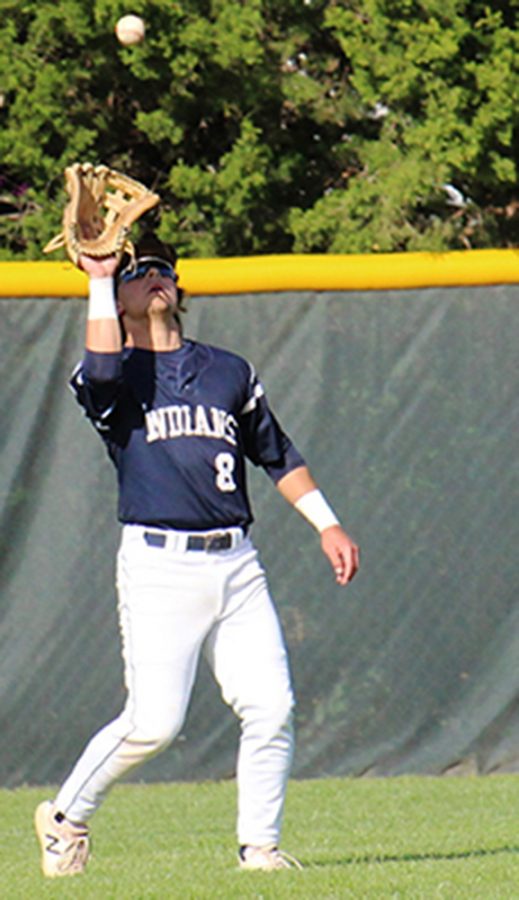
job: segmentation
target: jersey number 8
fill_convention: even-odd
[[[236,490],[237,486],[233,476],[235,465],[235,458],[231,453],[225,452],[220,452],[215,458],[214,463],[216,471],[216,485],[219,490],[223,492],[232,492]]]

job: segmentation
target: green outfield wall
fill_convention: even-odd
[[[189,336],[222,345],[247,356],[259,371],[274,410],[305,456],[319,483],[361,548],[361,573],[348,589],[337,588],[314,533],[281,499],[262,472],[250,469],[250,488],[257,521],[252,532],[267,569],[289,645],[297,697],[295,776],[517,771],[519,767],[519,295],[514,284],[388,290],[304,291],[192,297],[184,325]],[[81,354],[86,306],[83,298],[3,297],[0,301],[1,434],[0,485],[0,784],[8,786],[62,781],[90,734],[119,711],[124,699],[114,596],[114,557],[118,539],[114,473],[100,441],[67,388],[68,375]],[[202,662],[185,728],[176,743],[133,776],[139,780],[224,778],[234,774],[238,729]]]

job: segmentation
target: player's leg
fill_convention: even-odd
[[[238,796],[238,839],[240,844],[255,847],[277,846],[279,842],[286,788],[293,752],[292,708],[294,703],[286,650],[277,614],[270,597],[264,572],[251,545],[249,541],[240,554],[240,563],[233,562],[234,572],[227,580],[227,593],[221,613],[206,642],[205,653],[220,686],[224,699],[232,708],[242,723],[237,768]]]
[[[118,584],[120,625],[128,697],[123,713],[94,736],[60,791],[56,801],[58,807],[71,821],[85,822],[100,804],[112,784],[123,775],[167,746],[181,728],[191,693],[201,644],[216,613],[210,584],[198,574],[198,568],[187,554],[172,553],[161,547],[148,546],[142,538],[142,529],[132,528],[125,531],[118,559]]]
[[[134,531],[130,539],[123,540],[118,559],[119,612],[128,699],[123,713],[93,737],[60,790],[54,804],[41,804],[36,815],[36,827],[42,846],[42,865],[45,874],[50,876],[74,874],[84,868],[88,854],[88,836],[85,825],[116,780],[167,745],[181,727],[192,688],[201,644],[214,618],[216,605],[210,593],[211,585],[199,577],[198,570],[184,554],[160,553],[160,549],[142,546]]]
[[[127,681],[128,689],[127,703],[121,715],[97,732],[87,745],[72,771],[62,786],[56,799],[55,806],[72,822],[86,823],[102,802],[107,792],[118,779],[166,747],[181,728],[194,678],[198,654],[195,647],[190,652],[177,659],[175,668],[156,662],[133,661],[131,674]],[[163,618],[156,620],[156,628],[152,629],[148,618],[146,632],[150,639],[154,632],[158,640],[165,632],[165,623]],[[128,615],[132,625],[139,626],[139,616]]]

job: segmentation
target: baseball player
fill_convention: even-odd
[[[34,818],[46,877],[76,875],[84,870],[89,856],[88,822],[116,780],[167,746],[180,731],[186,714],[200,654],[205,654],[224,699],[240,720],[241,730],[237,768],[239,865],[246,869],[270,870],[300,865],[278,850],[286,786],[293,752],[292,713],[294,700],[284,640],[262,568],[249,535],[252,517],[246,486],[245,459],[263,467],[281,493],[320,533],[321,545],[341,586],[350,581],[358,569],[358,548],[343,529],[313,479],[302,458],[269,409],[264,390],[251,365],[237,354],[184,338],[179,314],[182,293],[177,286],[176,253],[150,233],[137,242],[135,258],[80,259],[90,281],[85,357],[70,380],[78,400],[102,438],[117,471],[122,532],[117,561],[118,604],[127,697],[122,713],[92,738],[54,800],[40,804]]]

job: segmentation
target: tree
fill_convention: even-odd
[[[174,241],[183,256],[201,256],[280,252],[360,252],[514,245],[517,241],[517,34],[514,28],[517,3],[450,1],[381,0],[135,0],[131,8],[149,23],[145,43],[125,49],[114,40],[114,23],[128,8],[118,0],[62,0],[59,6],[46,0],[4,1],[0,41],[0,233],[3,257],[39,258],[43,244],[60,228],[64,166],[78,160],[102,161],[136,176],[162,195],[160,216],[153,219],[163,237]]]
[[[468,2],[461,0],[399,0],[328,3],[323,18],[349,63],[348,89],[356,92],[364,109],[360,130],[348,124],[342,137],[351,145],[356,163],[339,174],[337,180],[309,210],[293,209],[291,219],[296,249],[325,248],[333,252],[424,249],[435,250],[463,246],[509,246],[517,243],[519,198],[517,193],[518,85],[518,34],[515,28],[517,2]],[[365,122],[370,118],[373,123],[371,133]]]

